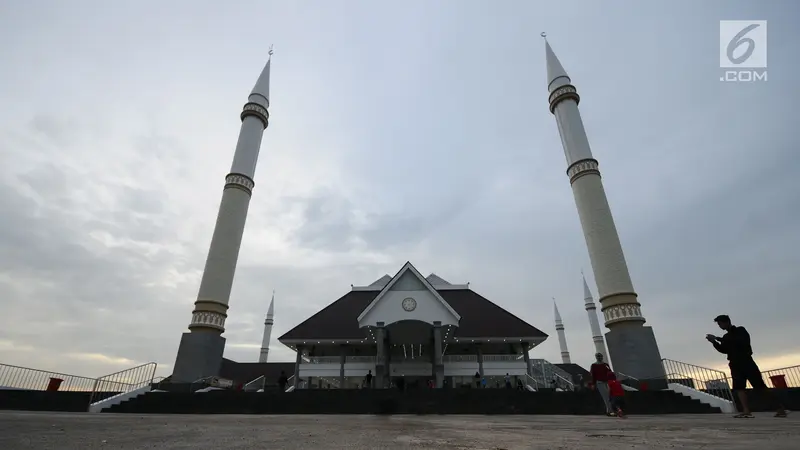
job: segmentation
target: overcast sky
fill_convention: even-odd
[[[583,301],[581,269],[597,295],[555,121],[548,111],[543,43],[538,33],[544,31],[581,95],[581,111],[648,324],[654,327],[663,357],[714,367],[725,362],[702,338],[717,331],[712,317],[725,312],[752,332],[757,359],[764,369],[800,363],[800,225],[797,100],[800,5],[791,1],[713,2],[355,1],[138,1],[0,1],[0,362],[94,376],[153,360],[169,375],[181,334],[186,331],[240,125],[239,114],[274,44],[270,125],[265,134],[227,322],[227,358],[256,362],[271,291],[277,290],[271,361],[295,359],[276,338],[357,285],[369,283],[411,260],[424,275],[433,272],[454,283],[470,282],[474,290],[551,335],[531,356],[559,361],[551,297],[557,298],[574,362],[589,363],[593,348]],[[767,19],[769,23],[769,81],[753,83],[719,82],[719,19]]]

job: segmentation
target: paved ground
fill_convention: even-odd
[[[353,449],[487,449],[491,450],[534,449],[718,449],[797,449],[800,436],[800,413],[781,420],[765,414],[746,420],[734,419],[726,415],[702,415],[636,416],[623,420],[614,418],[575,416],[328,416],[152,415],[41,413],[0,411],[0,450],[31,449],[83,450],[94,449]]]

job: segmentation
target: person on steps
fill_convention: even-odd
[[[278,384],[280,392],[285,392],[288,383],[288,379],[286,375],[285,371],[281,371],[280,375],[278,379]]]
[[[760,369],[752,357],[753,353],[749,334],[744,327],[732,325],[729,315],[719,315],[714,320],[720,328],[726,332],[721,338],[707,333],[706,338],[714,347],[719,352],[727,355],[731,372],[732,388],[736,393],[742,408],[739,414],[733,417],[738,418],[753,418],[747,398],[746,386],[749,381],[754,390],[758,390],[767,396],[773,403],[777,404],[775,417],[786,417],[787,413],[783,405],[773,397],[763,379]]]
[[[613,416],[614,414],[610,404],[608,385],[608,374],[611,370],[610,366],[605,362],[602,353],[595,353],[596,362],[591,365],[590,370],[592,378],[592,382],[602,398],[606,409],[606,415]]]
[[[371,372],[371,370],[369,370],[364,379],[364,387],[367,388],[371,388],[372,384],[373,375]]]

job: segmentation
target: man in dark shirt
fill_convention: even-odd
[[[610,366],[605,362],[602,353],[596,353],[596,362],[591,365],[590,370],[592,378],[592,383],[600,394],[603,400],[606,410],[606,414],[610,416],[614,414],[611,406],[609,397],[608,378],[608,374],[611,370]]]
[[[742,407],[741,413],[733,417],[740,418],[752,418],[747,399],[746,387],[748,380],[752,387],[766,393],[768,391],[758,366],[752,357],[753,353],[749,334],[744,327],[734,326],[728,315],[719,315],[714,320],[720,328],[726,332],[721,338],[710,334],[705,337],[714,347],[719,352],[727,355],[731,372],[732,384],[732,389],[736,392]],[[786,412],[783,406],[778,404],[776,417],[786,417]]]

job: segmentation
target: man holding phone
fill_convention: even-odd
[[[752,357],[753,353],[749,334],[744,327],[734,326],[728,315],[719,315],[714,320],[721,329],[727,331],[721,338],[710,334],[706,335],[706,339],[711,342],[715,349],[721,353],[726,354],[729,361],[729,366],[731,370],[732,388],[736,393],[740,401],[742,408],[741,413],[734,416],[736,418],[753,418],[747,399],[746,387],[748,380],[752,387],[770,395],[759,368]],[[783,405],[778,404],[776,417],[786,417],[787,414]]]

